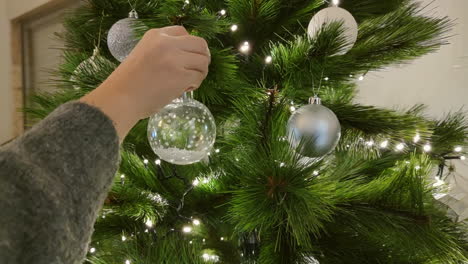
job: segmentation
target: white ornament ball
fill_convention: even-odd
[[[138,16],[135,11],[131,11],[128,18],[122,19],[116,22],[111,28],[108,33],[107,40],[107,44],[110,52],[118,61],[123,62],[131,52],[137,44],[138,40],[135,35],[133,28],[135,21],[137,21]]]
[[[337,116],[328,108],[320,104],[320,98],[314,98],[314,103],[302,107],[293,113],[288,122],[287,129],[288,139],[292,147],[302,155],[311,158],[321,157],[334,150],[338,143],[341,136],[341,127]]]
[[[181,165],[189,165],[201,161],[207,157],[212,149],[215,142],[216,134],[216,126],[214,118],[208,108],[204,105],[188,96],[183,97],[175,100],[170,104],[165,107],[158,113],[151,117],[148,124],[148,136],[149,142],[153,150],[161,159],[174,164]]]
[[[344,9],[339,7],[334,6],[323,9],[314,15],[308,26],[308,34],[310,38],[315,38],[322,28],[330,23],[335,22],[342,22],[343,33],[345,44],[340,51],[335,54],[332,54],[332,56],[339,55],[343,55],[347,53],[354,45],[357,40],[358,34],[358,25],[351,13]]]

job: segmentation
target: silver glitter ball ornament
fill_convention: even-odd
[[[201,103],[193,99],[190,92],[175,100],[149,119],[148,128],[148,136],[149,142],[153,150],[161,159],[173,164],[182,165],[189,165],[203,160],[207,158],[214,145],[216,136],[216,126],[214,118],[208,108]]]
[[[318,97],[315,97],[310,99],[310,104],[302,107],[293,113],[288,122],[287,128],[288,140],[293,148],[301,154],[301,155],[313,158],[323,156],[334,150],[341,136],[341,127],[338,119],[332,111],[323,105]]]
[[[136,37],[132,27],[135,22],[138,18],[138,15],[136,11],[132,10],[129,14],[129,17],[118,21],[112,26],[108,33],[107,40],[107,44],[110,52],[118,61],[123,62],[131,52],[137,44],[138,40]]]

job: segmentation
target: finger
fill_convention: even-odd
[[[208,70],[211,59],[210,57],[196,53],[187,52],[183,52],[179,55],[180,59],[183,63],[184,68],[187,70],[197,71],[204,74],[205,78],[208,73]]]
[[[180,49],[187,52],[195,53],[206,56],[211,57],[211,54],[207,43],[205,39],[196,36],[192,36],[190,35],[188,36],[184,36],[176,37],[175,40],[175,45]]]
[[[184,36],[189,35],[188,31],[182,26],[170,26],[162,28],[159,29],[160,33],[162,33],[171,36]]]
[[[201,85],[206,76],[204,73],[198,71],[192,70],[187,70],[185,74],[187,74],[189,77],[189,81],[187,82],[185,90],[186,92],[191,91],[198,89]]]

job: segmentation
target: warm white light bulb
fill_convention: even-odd
[[[93,247],[91,248],[90,248],[89,252],[91,253],[95,253],[96,249]]]
[[[131,264],[131,261],[130,260],[126,260],[125,263],[126,264]]]
[[[415,143],[419,142],[421,138],[419,134],[416,134],[414,138],[413,139],[414,144]]]
[[[158,165],[162,164],[161,163],[161,161],[162,160],[159,159],[155,160],[155,164]]]
[[[209,179],[207,178],[203,178],[202,182],[205,184],[209,182]]]
[[[462,151],[462,147],[460,146],[458,146],[454,148],[454,151],[457,152],[461,152]]]
[[[363,81],[364,80],[364,76],[362,75],[360,76],[359,76],[358,80],[361,81]]]
[[[399,143],[396,147],[396,150],[400,151],[404,149],[404,147],[405,147],[403,143]]]
[[[430,152],[432,149],[431,145],[429,144],[427,144],[423,146],[423,150],[426,152]]]
[[[374,145],[374,141],[370,140],[371,141],[367,141],[366,144],[366,145],[370,147]]]
[[[325,77],[324,80],[327,81],[329,80],[329,77]]]
[[[200,183],[201,182],[197,179],[196,179],[192,182],[193,186],[198,186]]]
[[[190,233],[192,231],[192,227],[188,226],[184,226],[182,230],[184,233]]]
[[[319,175],[319,171],[315,170],[313,171],[313,175],[318,176]]]
[[[153,222],[149,219],[148,219],[145,224],[146,224],[147,227],[151,228],[153,226]]]
[[[339,0],[332,0],[332,4],[336,6],[340,5],[339,4]]]
[[[200,220],[196,219],[195,219],[192,221],[195,226],[199,226],[201,224]]]
[[[240,50],[242,53],[246,53],[250,50],[250,46],[246,45],[242,45],[240,48]]]
[[[284,161],[283,163],[282,161],[280,164],[280,167],[284,167],[285,165]]]
[[[233,25],[232,25],[230,29],[231,29],[232,32],[234,32],[238,30],[238,26],[235,24]]]
[[[293,105],[292,107],[291,105],[290,110],[292,112],[296,111],[296,109]]]
[[[127,238],[124,236],[122,236],[121,239],[122,241],[126,241]]]
[[[222,9],[220,12],[220,14],[223,16],[227,14],[225,13],[227,13],[225,9]]]
[[[220,149],[216,149],[215,152],[215,153],[219,153],[220,151]]]
[[[382,142],[381,141],[380,146],[382,148],[386,148],[388,146],[389,142],[390,141],[386,140]]]
[[[265,59],[265,63],[268,64],[270,64],[272,61],[272,57],[271,56],[267,56]]]
[[[126,178],[125,177],[125,175],[123,174],[119,177],[122,179]]]
[[[143,162],[146,166],[149,162],[148,159],[144,159]]]
[[[419,166],[415,166],[416,171],[417,170],[420,170],[421,168],[421,166],[417,165]]]
[[[224,237],[221,237],[220,240],[223,241],[224,241]]]

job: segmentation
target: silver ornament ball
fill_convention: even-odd
[[[313,16],[309,24],[308,29],[308,34],[310,38],[315,38],[321,31],[323,27],[333,22],[342,22],[343,36],[345,41],[342,49],[335,54],[331,54],[331,56],[339,55],[343,55],[347,53],[354,45],[357,40],[358,34],[358,25],[351,13],[344,9],[339,7],[334,6],[323,9]]]
[[[182,97],[175,100],[170,104],[165,107],[158,113],[151,117],[148,124],[148,136],[149,142],[153,150],[161,159],[174,164],[181,165],[187,165],[195,163],[207,158],[214,145],[216,136],[216,126],[214,118],[208,108],[201,103],[191,98],[190,94],[186,94]]]
[[[334,113],[329,109],[321,104],[319,98],[315,98],[310,102],[314,103],[302,107],[293,113],[288,122],[287,129],[288,139],[292,147],[302,155],[313,158],[317,157],[321,157],[332,151],[338,143],[341,136],[341,127],[338,119]]]
[[[118,61],[123,62],[131,52],[137,44],[138,40],[135,35],[133,28],[134,23],[137,21],[138,15],[135,11],[131,11],[128,18],[122,19],[116,22],[111,28],[108,33],[107,40],[107,44],[110,52]]]

